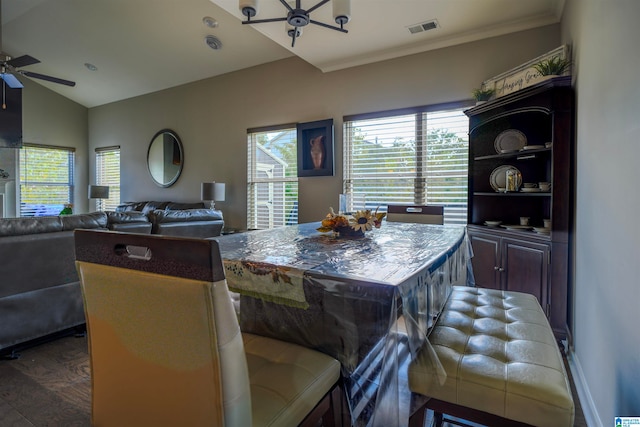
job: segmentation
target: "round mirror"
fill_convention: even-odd
[[[164,129],[155,134],[149,146],[147,156],[147,163],[149,172],[154,182],[161,187],[168,187],[175,183],[180,176],[183,166],[183,148],[180,140],[176,133],[168,129]]]

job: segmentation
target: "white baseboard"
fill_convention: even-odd
[[[567,353],[567,359],[577,392],[585,419],[588,427],[604,427],[604,426],[599,416],[590,392],[587,384],[577,355],[574,353],[571,347]]]

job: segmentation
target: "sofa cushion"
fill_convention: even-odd
[[[166,207],[165,209],[168,210],[176,210],[197,209],[205,209],[205,205],[201,202],[187,203],[169,202]]]
[[[127,212],[136,211],[141,212],[143,208],[146,204],[148,202],[125,202],[115,208],[115,212]]]
[[[168,211],[156,210],[148,214],[150,220],[152,224],[152,233],[156,234],[189,237],[205,238],[219,236],[224,224],[221,211],[206,209],[191,209],[187,210]]]
[[[58,232],[63,230],[63,226],[60,216],[46,216],[44,217],[37,217],[37,221],[35,217],[7,218],[0,220],[0,236],[13,236],[45,233]]]
[[[116,207],[115,211],[119,212],[138,211],[146,214],[155,210],[164,210],[170,202],[166,201],[143,201],[141,202],[127,202]]]
[[[146,202],[141,211],[146,214],[152,212],[156,210],[165,210],[167,206],[170,202],[166,201],[150,201]]]
[[[148,217],[144,213],[136,211],[128,211],[120,212],[108,211],[107,214],[108,224],[110,225],[114,223],[134,223],[143,222],[148,223],[149,221]]]
[[[92,212],[92,213],[69,215],[60,216],[64,231],[73,230],[80,228],[88,229],[101,228],[107,228],[107,216],[105,212]]]
[[[208,209],[189,209],[185,210],[177,210],[173,211],[161,210],[156,210],[147,214],[151,222],[157,224],[164,223],[181,222],[204,221],[215,221],[223,219],[221,211]]]
[[[128,211],[126,212],[107,212],[108,224],[108,228],[113,231],[127,232],[148,234],[151,233],[152,225],[149,221],[148,217],[144,213],[136,211]]]

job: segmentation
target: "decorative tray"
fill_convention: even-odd
[[[501,165],[493,170],[490,176],[490,184],[494,191],[499,192],[504,192],[506,188],[506,170],[514,170],[517,174],[517,188],[521,187],[522,181],[522,176],[519,170],[515,167],[511,165]]]
[[[494,141],[494,147],[497,153],[499,154],[515,152],[519,151],[524,148],[527,144],[527,139],[525,135],[521,131],[513,129],[509,129],[502,132],[498,135]]]

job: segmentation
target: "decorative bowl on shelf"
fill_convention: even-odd
[[[502,225],[502,221],[485,221],[484,224],[490,227],[498,227],[501,223]]]

